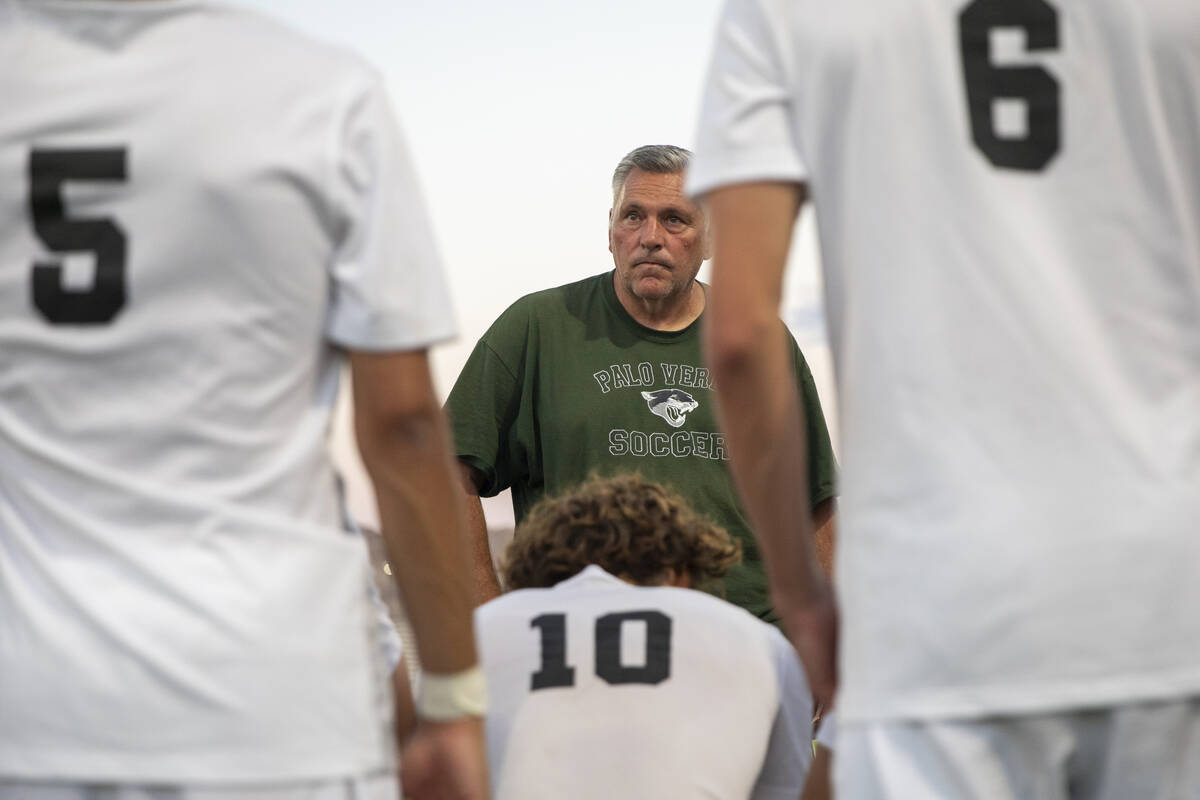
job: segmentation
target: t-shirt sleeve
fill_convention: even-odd
[[[332,342],[350,349],[373,351],[409,350],[422,348],[455,335],[455,324],[449,294],[411,158],[379,77],[369,72],[350,91],[345,110],[337,123],[330,189],[334,209],[336,245],[330,269],[330,297],[326,321],[326,335]]]
[[[514,429],[521,402],[521,385],[514,370],[493,347],[488,339],[498,326],[506,322],[503,316],[476,345],[449,394],[445,406],[453,437],[456,456],[483,474],[484,482],[478,489],[481,496],[492,496],[509,487],[520,477],[519,459],[514,451]]]
[[[801,350],[789,332],[789,337],[793,351],[799,390],[805,418],[805,428],[808,458],[810,500],[814,508],[826,499],[836,496],[837,486],[837,466],[830,436],[813,375]]]
[[[694,159],[688,170],[687,191],[695,196],[722,185],[763,180],[802,182],[807,176],[791,120],[791,89],[788,78],[792,60],[790,45],[790,0],[728,0],[718,25],[716,41],[704,91]]]
[[[780,704],[770,735],[766,755],[750,800],[796,800],[803,789],[812,760],[812,730],[813,702],[802,667],[793,648],[778,630],[772,627],[769,632],[780,687]]]

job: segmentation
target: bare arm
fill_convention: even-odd
[[[826,576],[832,580],[836,548],[836,501],[833,497],[820,502],[813,512],[813,521],[815,529],[814,540],[817,560]]]
[[[806,667],[816,701],[824,706],[831,703],[835,681],[836,616],[830,586],[816,558],[811,504],[807,487],[807,463],[803,416],[786,339],[776,334],[786,260],[795,218],[805,195],[799,184],[759,183],[718,188],[707,196],[714,230],[713,290],[708,313],[708,355],[719,398],[731,461],[731,470],[754,527],[763,554],[774,605]]]
[[[417,722],[413,694],[407,668],[404,663],[399,663],[393,671],[392,676],[392,681],[394,700],[394,726],[398,745],[402,745],[408,740],[415,730]]]
[[[362,458],[376,490],[382,532],[397,584],[416,637],[422,665],[427,674],[452,675],[478,665],[472,623],[472,597],[466,537],[446,425],[434,390],[424,350],[383,354],[351,353],[356,434]],[[442,722],[422,721],[406,750],[405,780],[415,797],[443,797],[455,800],[482,800],[487,797],[487,777],[481,718],[466,716]]]
[[[468,538],[472,568],[475,603],[479,606],[498,596],[501,590],[493,561],[485,518],[477,488],[476,469],[465,463],[459,461],[460,482],[465,494],[464,505]]]
[[[415,633],[423,668],[436,673],[455,673],[476,664],[466,541],[446,426],[432,384],[424,351],[381,354],[353,353],[351,357],[356,434],[362,458],[376,490],[382,533],[396,580]]]
[[[831,751],[818,743],[812,764],[806,780],[801,800],[829,800],[832,796],[831,761],[832,755]]]

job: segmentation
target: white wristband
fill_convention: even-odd
[[[460,672],[447,675],[424,672],[421,676],[416,706],[418,714],[421,718],[433,721],[449,721],[471,716],[483,717],[487,709],[487,696],[485,676],[481,668],[477,665]]]

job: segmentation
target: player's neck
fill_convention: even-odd
[[[643,298],[624,292],[618,281],[615,287],[618,299],[627,312],[641,325],[659,331],[679,331],[689,326],[698,318],[705,308],[706,300],[702,285],[694,279],[685,290],[678,293],[655,299]]]

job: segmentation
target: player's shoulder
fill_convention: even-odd
[[[371,84],[380,80],[380,74],[368,61],[349,48],[311,35],[282,20],[256,10],[221,2],[199,4],[205,34],[221,44],[218,52],[224,59],[233,54],[257,54],[263,69],[256,71],[255,76],[269,73],[273,75],[289,74],[299,81],[313,81],[331,83],[351,81]]]
[[[508,591],[477,607],[474,612],[476,624],[481,627],[495,620],[523,612],[536,607],[540,604],[550,589],[534,588],[530,589],[520,589]]]
[[[701,590],[664,586],[646,588],[660,598],[662,602],[701,615],[713,624],[744,630],[749,634],[766,640],[778,632],[775,628],[744,609],[724,599]]]

